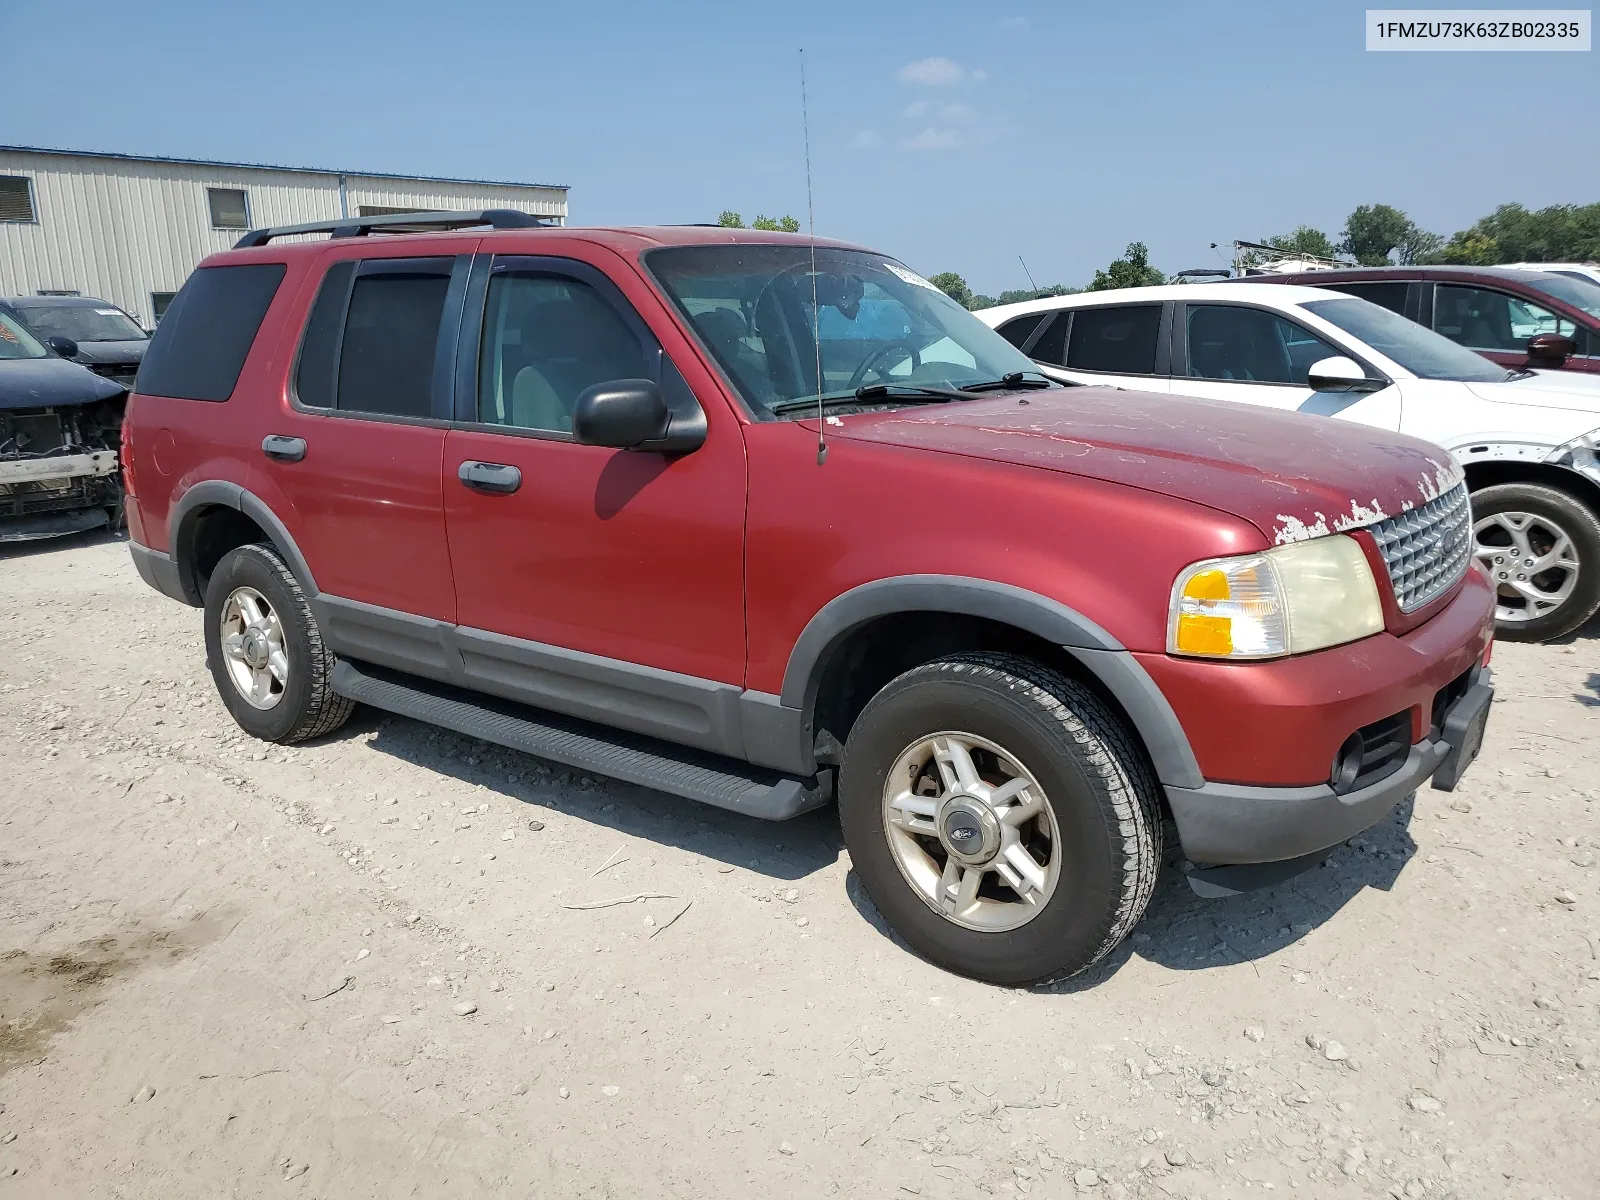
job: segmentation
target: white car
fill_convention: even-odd
[[[1600,608],[1600,377],[1577,372],[1510,371],[1387,309],[1358,298],[1306,286],[1230,282],[1137,288],[1077,294],[984,309],[975,314],[1034,359],[1043,373],[1060,381],[1209,397],[1350,419],[1425,438],[1449,450],[1464,469],[1472,496],[1476,555],[1499,586],[1498,628],[1503,637],[1545,641],[1577,628]]]
[[[1592,263],[1511,263],[1502,265],[1508,268],[1538,271],[1575,277],[1600,284],[1600,264]]]

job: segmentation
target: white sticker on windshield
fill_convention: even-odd
[[[892,273],[906,283],[927,288],[936,292],[941,291],[935,285],[914,272],[892,261],[885,261],[884,266]]]
[[[107,316],[116,316],[121,315],[119,310],[115,309],[97,309],[93,311],[98,315]]]

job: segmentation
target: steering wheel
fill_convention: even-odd
[[[910,356],[913,372],[919,368],[921,363],[919,350],[912,342],[904,340],[897,340],[881,345],[869,353],[853,373],[847,386],[852,391],[862,385],[869,370],[873,370],[878,362],[894,351],[902,352],[901,357]],[[879,370],[880,379],[886,373]]]

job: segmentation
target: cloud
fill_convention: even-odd
[[[926,115],[932,107],[931,102],[924,100],[919,100],[908,105],[902,112],[902,116],[907,119],[915,119]]]
[[[982,70],[973,70],[970,75],[971,82],[975,84],[983,82],[986,78],[986,72]]]
[[[1030,21],[1027,17],[1014,16],[1003,19],[1000,23],[1002,29],[1009,31],[1026,31],[1030,26]]]
[[[929,126],[915,135],[901,142],[902,148],[909,151],[942,151],[960,148],[965,143],[961,131]]]
[[[907,63],[898,70],[897,75],[902,82],[919,86],[937,87],[958,85],[966,79],[968,73],[960,65],[945,57],[935,56]]]
[[[908,105],[902,112],[902,117],[909,120],[931,118],[941,122],[964,125],[970,125],[976,122],[977,114],[968,105],[956,102],[942,103],[925,100],[919,100]]]
[[[874,148],[880,145],[882,141],[881,137],[874,130],[864,129],[857,132],[849,143],[851,149],[867,149]]]

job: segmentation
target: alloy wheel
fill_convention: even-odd
[[[1055,891],[1060,875],[1061,854],[1058,827],[1045,792],[1026,767],[999,745],[966,732],[941,732],[916,741],[900,754],[887,777],[883,797],[884,830],[894,858],[907,883],[936,912],[960,927],[986,932],[1001,932],[1022,927],[1041,912]]]
[[[265,596],[253,587],[241,586],[229,594],[220,615],[220,645],[229,678],[241,697],[256,709],[271,709],[281,701],[289,679],[290,666],[279,616]]]
[[[1557,523],[1544,515],[1510,511],[1479,518],[1474,524],[1474,555],[1487,571],[1497,590],[1497,621],[1514,624],[1530,621],[1548,614],[1567,601],[1578,582],[1579,562],[1571,536]]]

